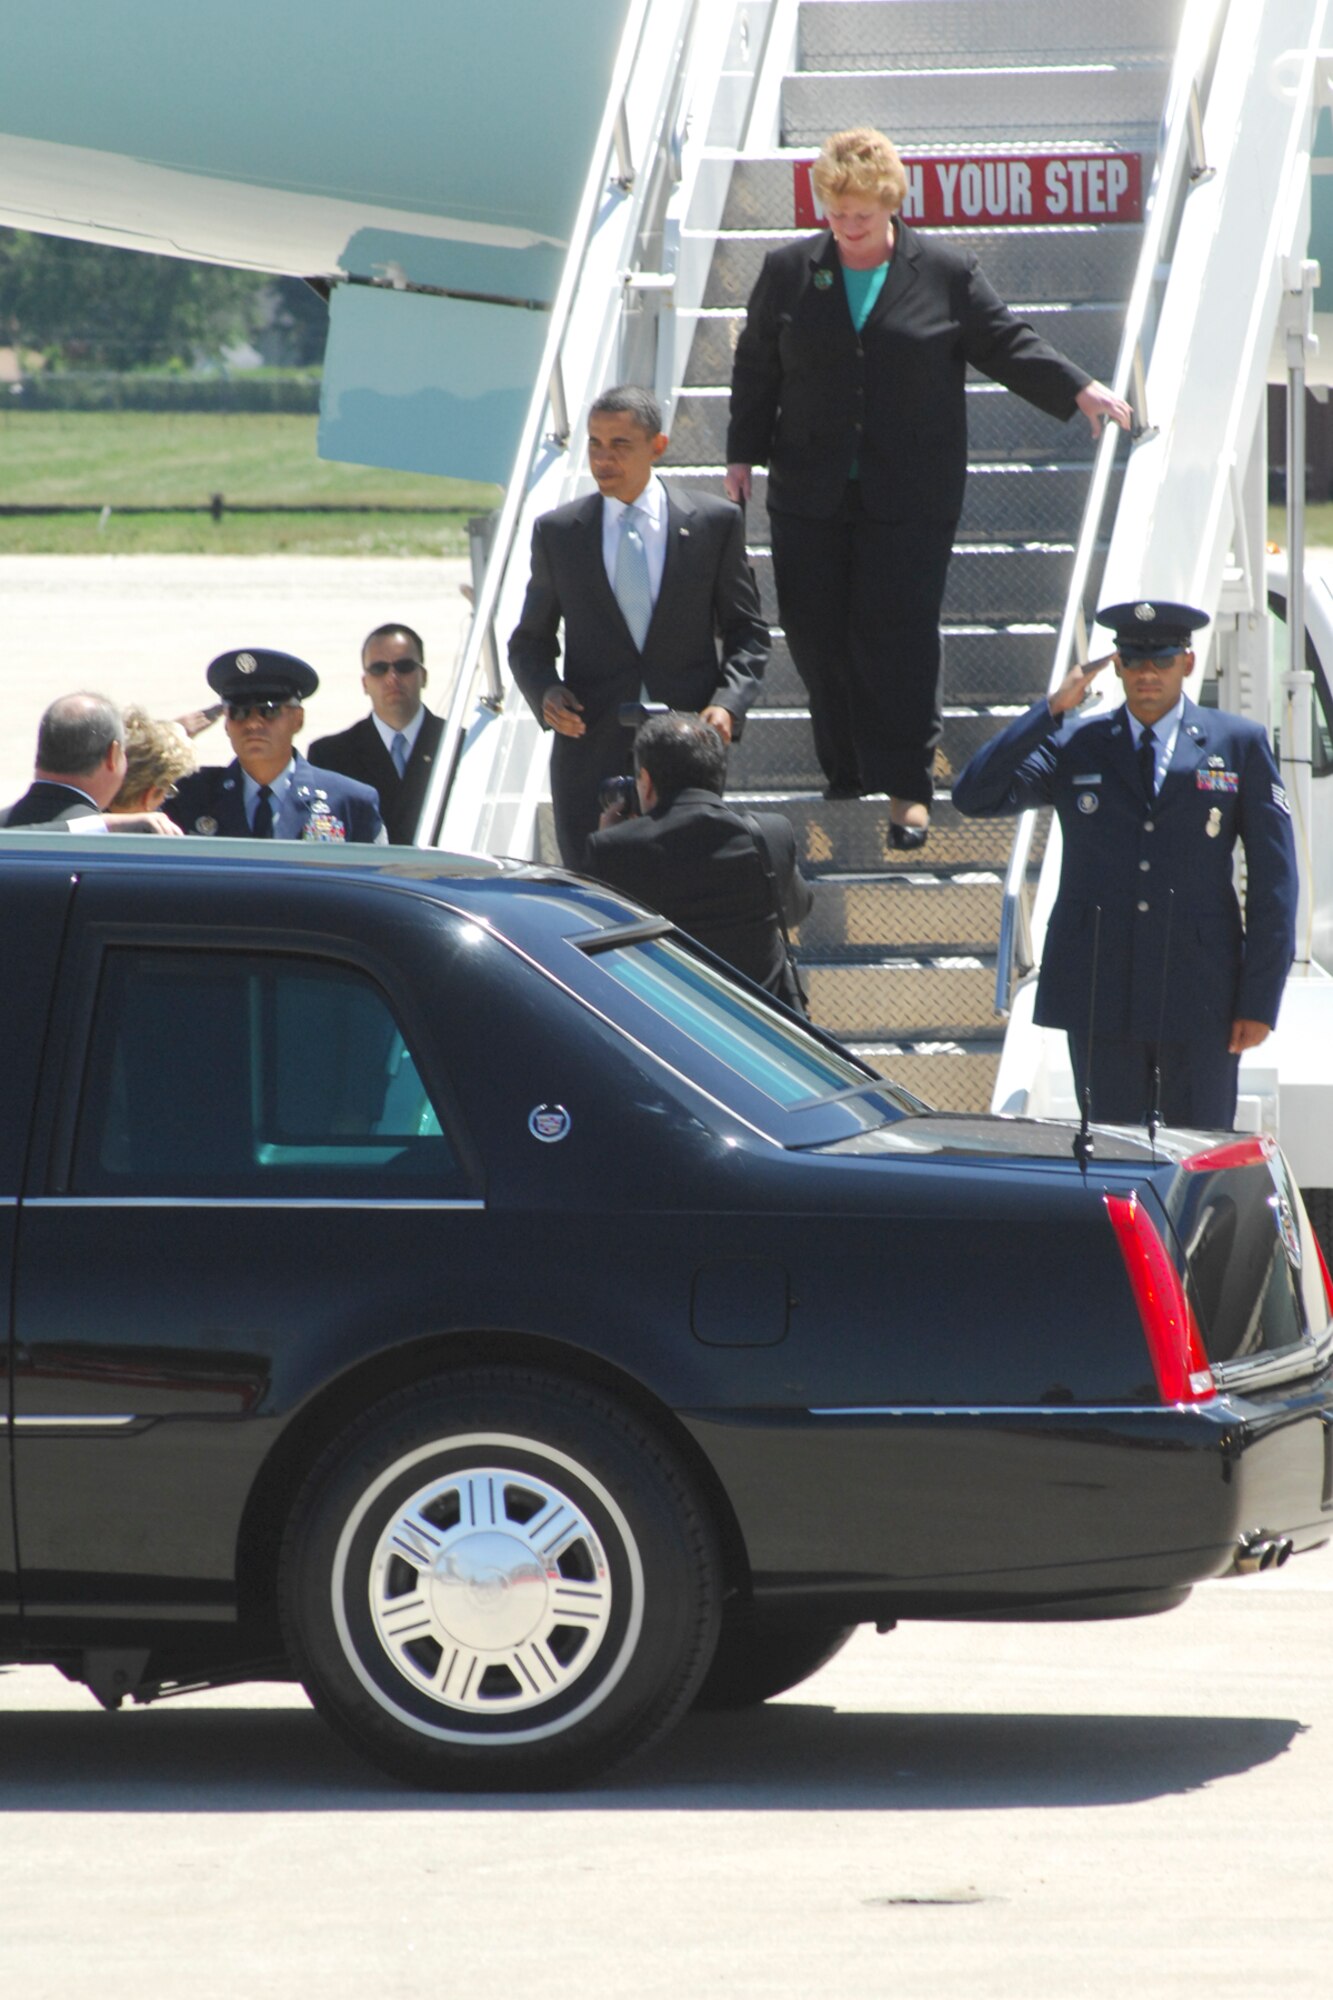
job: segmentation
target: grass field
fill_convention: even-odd
[[[0,553],[300,553],[416,556],[464,552],[467,516],[498,505],[500,489],[471,482],[323,461],[316,456],[314,416],[194,413],[23,413],[0,408],[0,505],[83,505],[111,510],[109,515],[0,518]],[[208,515],[121,515],[118,507],[207,506],[219,492],[225,503],[298,508],[333,504],[361,509],[355,514],[224,515],[216,524]],[[450,517],[379,512],[385,508],[452,509]]]
[[[0,397],[0,505],[83,505],[111,512],[69,516],[0,518],[0,554],[188,553],[425,556],[465,552],[467,516],[498,506],[501,489],[465,481],[324,461],[315,456],[316,417],[296,415],[114,412],[99,413],[23,412],[7,408]],[[119,507],[207,506],[218,492],[226,503],[297,508],[336,504],[361,510],[347,515],[226,513],[216,524],[208,515],[121,515]],[[1333,501],[1308,506],[1305,529],[1310,546],[1333,547]],[[1285,510],[1269,509],[1268,536],[1281,544],[1286,540]],[[449,516],[382,512],[384,508],[451,509]]]

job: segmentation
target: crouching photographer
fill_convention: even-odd
[[[587,837],[586,872],[665,915],[674,924],[798,1011],[807,1011],[787,933],[810,910],[814,896],[798,867],[792,826],[781,813],[751,814],[725,803],[726,748],[716,729],[696,716],[675,712],[650,715],[634,737],[635,785],[640,813],[631,813],[629,799],[609,790],[597,832]]]

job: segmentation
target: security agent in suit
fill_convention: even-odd
[[[0,813],[0,827],[83,832],[145,832],[179,834],[179,830],[161,812],[106,813],[126,775],[125,725],[117,707],[101,694],[82,692],[58,698],[48,706],[40,722],[33,784],[17,802]]]
[[[318,688],[318,676],[308,664],[288,654],[258,647],[220,654],[207,669],[208,684],[226,704],[226,730],[237,757],[226,767],[205,767],[182,780],[168,810],[186,833],[342,842],[348,840],[383,844],[386,837],[374,789],[307,762],[294,748],[294,739],[304,722],[303,701]]]
[[[727,743],[739,738],[771,645],[745,552],[742,514],[728,501],[666,489],[653,469],[667,447],[658,402],[645,390],[630,386],[607,390],[589,413],[589,467],[599,491],[543,515],[534,527],[529,587],[508,650],[514,678],[542,725],[552,729],[551,788],[559,850],[566,866],[581,866],[585,838],[597,827],[599,783],[626,768],[633,739],[617,717],[621,703],[644,699],[703,714]],[[564,619],[563,677],[557,669],[559,626]]]
[[[381,625],[368,635],[362,646],[362,686],[371,703],[371,714],[342,732],[315,741],[309,750],[312,764],[371,786],[377,793],[389,841],[393,844],[413,844],[429,778],[442,735],[443,721],[423,704],[422,695],[427,683],[423,640],[410,627],[393,623]]]
[[[1195,705],[1182,691],[1195,659],[1187,640],[1207,617],[1189,606],[1144,601],[1101,609],[1097,621],[1116,633],[1116,652],[1070,672],[1061,686],[980,750],[954,782],[953,801],[968,815],[995,816],[1051,803],[1059,818],[1063,840],[1061,879],[1046,938],[1034,1019],[1067,1031],[1080,1103],[1104,1123],[1139,1123],[1154,1115],[1175,1126],[1229,1130],[1234,1123],[1239,1055],[1264,1040],[1275,1022],[1293,952],[1298,883],[1289,807],[1266,734],[1256,723]],[[1125,688],[1124,705],[1097,716],[1077,714],[1096,676],[1111,662]],[[1233,882],[1233,849],[1239,840],[1247,861],[1244,927]]]
[[[742,816],[723,802],[727,753],[719,733],[700,717],[671,714],[647,719],[634,737],[634,756],[642,816],[618,819],[604,813],[603,828],[587,838],[586,872],[655,909],[767,990],[794,1006],[801,1006],[782,931],[798,925],[811,908],[813,895],[798,866],[792,826],[780,812]],[[752,817],[760,830],[760,841],[745,820]]]

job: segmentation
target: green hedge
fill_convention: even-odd
[[[57,373],[26,376],[21,384],[0,390],[0,399],[7,410],[90,412],[129,410],[155,412],[230,412],[311,414],[319,412],[320,377],[305,372],[266,370],[226,377],[203,378],[171,373]]]

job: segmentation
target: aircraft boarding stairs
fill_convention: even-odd
[[[798,942],[815,1017],[941,1109],[987,1108],[1005,1031],[994,1006],[997,931],[1012,822],[964,822],[950,803],[950,776],[1003,722],[1046,690],[1092,464],[1093,442],[1081,414],[1064,426],[979,377],[968,388],[971,468],[944,608],[943,737],[931,842],[919,856],[886,856],[887,800],[824,801],[803,692],[778,629],[761,475],[747,525],[766,614],[775,625],[775,647],[763,695],[730,759],[730,791],[749,806],[777,806],[793,819],[805,870],[820,886]],[[1160,0],[1011,0],[1003,8],[934,0],[806,0],[799,8],[799,63],[782,83],[779,146],[738,160],[671,425],[670,470],[689,484],[721,490],[732,348],[764,253],[794,231],[794,168],[832,130],[864,122],[888,131],[905,155],[1139,152],[1148,189],[1173,44],[1175,7]],[[1110,379],[1142,235],[1138,225],[951,229],[949,240],[975,250],[999,294],[1094,376]],[[1096,609],[1099,565],[1087,577],[1086,614]]]
[[[587,486],[580,424],[596,389],[617,378],[650,381],[670,408],[669,473],[685,484],[721,491],[731,350],[765,249],[811,223],[795,212],[795,172],[828,132],[853,123],[874,123],[893,136],[908,160],[1139,154],[1144,197],[1152,178],[1181,0],[1003,0],[773,0],[761,44],[751,35],[746,8],[728,15],[676,0],[682,25],[673,74],[662,67],[674,27],[664,0],[650,7],[626,105],[661,94],[665,120],[632,153],[644,172],[595,183],[597,221],[568,271],[569,322],[549,386],[539,383],[524,449],[502,515],[449,714],[462,742],[440,832],[444,844],[554,859],[542,740],[498,665],[521,598],[532,518]],[[824,801],[803,697],[779,630],[764,692],[730,761],[731,794],[788,812],[818,898],[799,941],[815,1017],[940,1108],[984,1109],[991,1100],[1004,1034],[995,1004],[1003,878],[1014,832],[1009,822],[960,822],[949,799],[950,775],[1003,721],[1045,691],[1068,609],[1077,540],[1094,475],[1093,443],[1081,415],[1063,426],[980,379],[968,386],[972,466],[944,610],[944,734],[932,835],[921,855],[886,854],[887,800]],[[1133,221],[1000,225],[981,218],[949,235],[976,250],[997,291],[1094,375],[1111,378],[1143,233]],[[747,523],[766,611],[776,621],[762,475]],[[1099,552],[1082,566],[1078,624],[1099,602]],[[676,184],[660,222],[650,200],[655,173]],[[641,203],[638,241],[628,237],[617,202]],[[1026,859],[1034,870],[1041,856],[1041,830]]]

